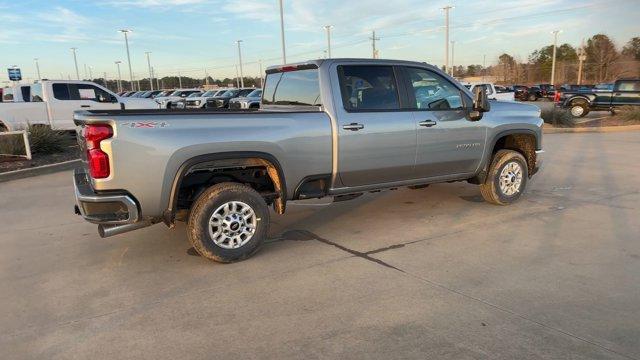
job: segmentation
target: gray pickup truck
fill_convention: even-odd
[[[473,93],[434,66],[415,62],[360,59],[327,59],[267,68],[261,109],[257,111],[197,110],[179,112],[168,110],[94,111],[76,112],[75,121],[85,166],[75,172],[76,212],[97,225],[102,238],[160,223],[173,227],[176,221],[186,221],[189,241],[202,256],[222,263],[244,259],[257,251],[267,236],[270,216],[269,205],[279,214],[284,214],[287,201],[331,196],[336,201],[352,199],[365,192],[402,187],[419,188],[431,183],[465,181],[480,185],[481,194],[488,202],[501,205],[511,204],[521,196],[530,177],[537,172],[541,162],[543,122],[538,107],[511,102],[489,101],[480,87]]]

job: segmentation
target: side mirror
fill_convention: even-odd
[[[476,86],[473,90],[473,103],[471,111],[469,115],[470,120],[474,121],[478,121],[483,118],[483,113],[490,111],[490,103],[484,86]]]

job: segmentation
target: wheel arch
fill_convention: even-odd
[[[273,183],[278,196],[274,201],[274,208],[277,213],[284,213],[286,206],[287,193],[286,182],[283,169],[277,158],[271,154],[262,152],[243,151],[241,152],[228,152],[204,154],[193,157],[183,162],[175,173],[171,184],[169,198],[166,209],[163,214],[163,220],[168,226],[172,226],[175,220],[175,216],[177,209],[179,191],[183,180],[190,170],[196,166],[206,163],[212,163],[215,170],[215,163],[222,165],[226,162],[234,161],[234,165],[241,166],[252,166],[261,165],[265,167],[268,175]]]
[[[475,184],[482,184],[486,179],[494,155],[498,150],[506,149],[518,151],[525,157],[530,176],[535,172],[534,169],[536,162],[536,150],[541,148],[541,139],[534,130],[528,129],[511,129],[499,132],[493,137],[486,150],[487,155],[479,173],[468,181]]]

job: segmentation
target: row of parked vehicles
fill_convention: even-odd
[[[254,88],[223,88],[221,89],[206,90],[196,89],[181,89],[129,92],[123,92],[118,95],[123,97],[136,98],[144,98],[153,99],[161,109],[186,109],[219,108],[242,109],[259,109],[263,90]]]

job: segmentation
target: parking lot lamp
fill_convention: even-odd
[[[243,69],[242,61],[241,48],[241,44],[242,40],[237,40],[238,54],[239,61],[240,77],[240,85],[243,89],[244,88]]]
[[[283,64],[286,64],[286,60],[285,39],[284,26],[283,5],[283,0],[279,0],[280,19],[281,31],[281,36],[282,54]]]
[[[41,77],[39,65],[38,58],[34,58],[35,63],[37,72],[38,80],[40,81],[42,80]]]
[[[118,92],[122,92],[122,84],[120,67],[121,61],[115,61],[115,63],[117,66],[118,80],[117,84],[118,88]]]
[[[552,59],[552,64],[551,75],[550,84],[553,85],[555,84],[555,76],[556,58],[557,46],[558,34],[562,31],[558,30],[554,30],[552,33],[554,36],[553,50]]]
[[[455,7],[452,6],[446,6],[441,9],[445,11],[445,71],[450,73],[448,74],[452,74],[451,70],[449,66],[449,11]]]
[[[454,51],[455,47],[455,41],[452,40],[451,43],[451,76],[454,76],[455,68]]]
[[[327,34],[327,44],[328,58],[331,58],[331,29],[334,27],[331,25],[327,25],[323,27],[326,30]]]
[[[76,47],[72,47],[71,50],[73,54],[74,61],[76,73],[77,80],[80,80],[79,71],[77,60],[76,52],[77,48]]]
[[[148,64],[149,76],[150,90],[153,91],[154,89],[153,80],[153,76],[152,69],[150,63],[150,56],[151,52],[147,52],[149,51],[145,52],[147,59]]]
[[[131,63],[129,47],[128,40],[128,34],[132,31],[128,29],[120,29],[118,31],[124,34],[126,48],[128,65],[129,69],[130,78],[131,90],[134,90],[134,85],[132,67]]]
[[[264,86],[264,78],[262,64],[262,60],[259,60],[259,64],[260,80],[260,87],[263,88]]]

